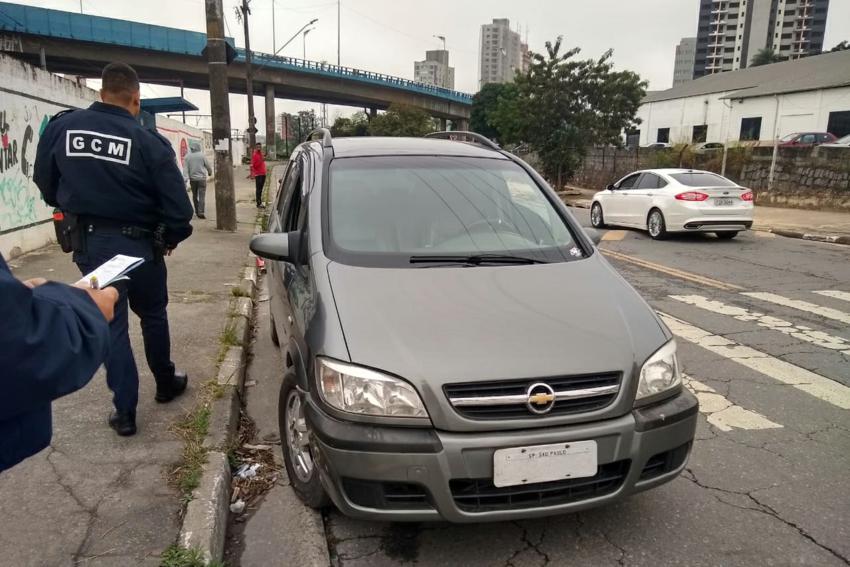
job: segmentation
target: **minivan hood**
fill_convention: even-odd
[[[652,310],[598,253],[582,260],[540,265],[393,269],[357,267],[332,262],[328,266],[329,277],[351,361],[406,378],[421,391],[437,394],[445,383],[559,376],[621,370],[627,377],[668,339]]]

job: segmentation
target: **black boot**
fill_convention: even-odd
[[[133,436],[137,431],[135,419],[135,412],[123,412],[113,411],[108,420],[110,427],[114,429],[119,436]]]
[[[163,383],[157,383],[157,387],[155,400],[160,403],[166,403],[171,401],[183,393],[186,389],[188,381],[188,375],[184,372],[175,371],[171,380]]]

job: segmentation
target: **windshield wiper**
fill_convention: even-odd
[[[527,257],[503,254],[477,254],[475,255],[414,255],[410,257],[410,264],[452,264],[452,263],[476,266],[487,264],[501,264],[514,265],[543,264],[550,263],[548,261]]]

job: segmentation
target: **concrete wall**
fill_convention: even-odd
[[[720,98],[729,93],[718,93],[643,104],[636,115],[643,121],[640,125],[640,145],[656,142],[658,128],[670,128],[670,143],[691,143],[693,126],[707,124],[707,142],[738,142],[742,118],[761,117],[760,141],[772,141],[774,137],[774,122],[778,98],[779,114],[777,137],[803,130],[826,131],[830,111],[850,111],[850,86],[838,88],[781,95],[776,98],[772,96],[730,101]]]
[[[52,209],[44,203],[32,179],[36,148],[41,133],[52,115],[64,109],[88,106],[96,98],[98,92],[0,54],[0,253],[9,258],[44,245],[54,239],[54,230],[51,221]]]
[[[182,172],[185,155],[188,154],[190,143],[199,144],[202,148],[210,164],[213,168],[214,152],[212,146],[212,137],[211,133],[200,130],[178,121],[161,115],[156,115],[156,123],[158,132],[170,141],[175,151],[178,165]]]
[[[0,251],[7,259],[43,246],[56,239],[51,219],[52,208],[46,205],[32,179],[36,148],[42,132],[51,116],[64,109],[86,107],[99,98],[98,92],[4,55],[0,54]],[[157,116],[157,129],[171,141],[182,170],[182,157],[190,139],[203,143],[211,164],[213,159],[211,135],[168,118]]]

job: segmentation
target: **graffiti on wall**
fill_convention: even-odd
[[[23,51],[21,37],[17,35],[4,34],[0,34],[0,51],[5,52],[13,52],[22,53]]]
[[[43,201],[37,188],[32,181],[34,160],[38,141],[52,114],[62,109],[62,107],[34,101],[25,97],[11,96],[5,97],[0,112],[0,232],[8,232],[31,225],[49,218],[51,210]]]

